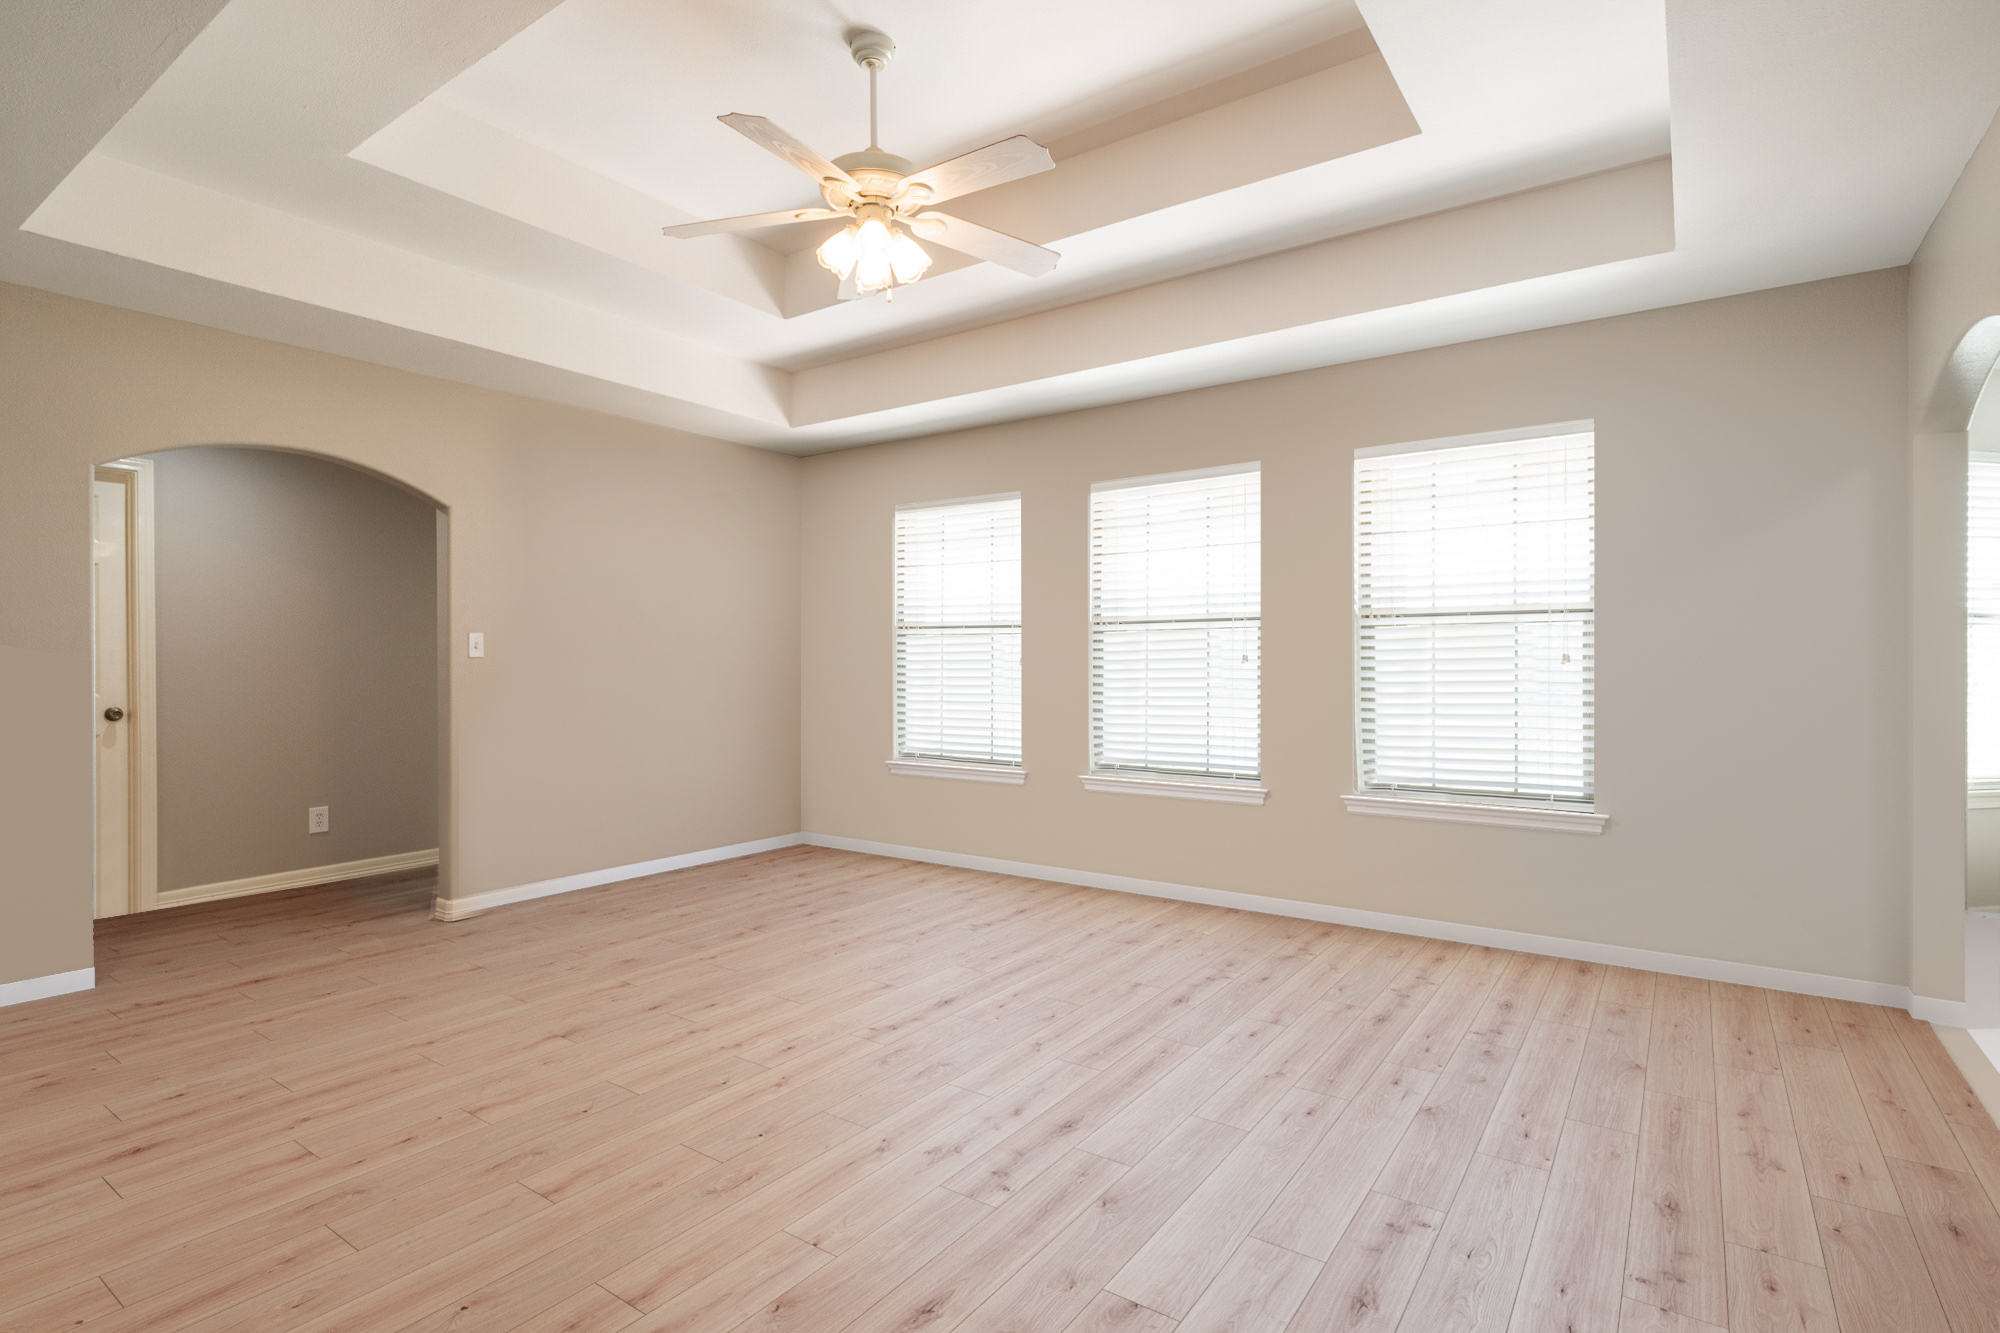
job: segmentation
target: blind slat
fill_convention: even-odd
[[[1260,472],[1253,468],[1228,473],[1095,488],[1091,508],[1092,721],[1093,769],[1254,781],[1259,775],[1261,592]]]
[[[1967,548],[1967,755],[1969,786],[1989,790],[2000,788],[2000,454],[1972,452],[1968,459]]]
[[[1355,465],[1355,600],[1357,624],[1357,759],[1362,789],[1587,804],[1594,794],[1594,440],[1588,432],[1363,457]]]
[[[895,746],[898,757],[1018,766],[1021,762],[1020,498],[1011,496],[899,510],[895,520]]]

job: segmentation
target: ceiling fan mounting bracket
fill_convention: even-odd
[[[878,29],[867,27],[857,27],[848,30],[844,35],[852,57],[856,64],[869,69],[879,69],[885,67],[892,57],[896,48],[892,40]]]

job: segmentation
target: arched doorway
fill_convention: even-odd
[[[1985,890],[1976,881],[1985,855],[1983,813],[1968,808],[1980,799],[1968,782],[1968,486],[1974,417],[2000,425],[2000,398],[1990,386],[2000,357],[2000,316],[1981,319],[1963,335],[1918,409],[1911,456],[1910,635],[1910,965],[1913,1014],[1956,1028],[2000,1028],[2000,918],[1968,908]]]
[[[396,480],[321,454],[265,446],[195,445],[110,461],[93,469],[93,591],[97,634],[98,916],[107,916],[373,876],[437,874],[444,803],[449,708],[443,669],[448,517],[436,500]]]

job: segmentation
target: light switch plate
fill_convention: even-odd
[[[485,638],[483,632],[469,632],[468,637],[468,656],[472,658],[483,658],[485,654]]]

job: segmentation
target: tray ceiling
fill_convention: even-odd
[[[1811,15],[1716,0],[1368,0],[1346,3],[871,0],[858,9],[749,0],[112,0],[127,25],[57,6],[0,56],[10,87],[0,278],[776,448],[808,453],[1905,263],[2000,101],[2000,9],[1979,0],[1829,0]],[[815,227],[671,242],[661,224],[813,203],[811,184],[714,121],[724,111],[761,113],[832,156],[865,140],[866,85],[840,38],[853,22],[885,28],[900,47],[882,82],[884,145],[923,164],[1020,132],[1050,145],[1057,169],[954,203],[954,212],[1060,250],[1062,266],[1040,280],[943,255],[929,277],[885,300],[840,303],[810,253]]]

